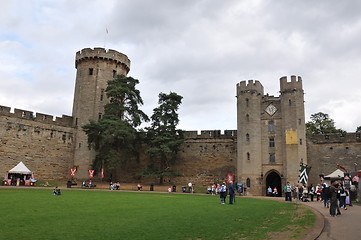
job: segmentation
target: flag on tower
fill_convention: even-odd
[[[299,183],[301,183],[307,185],[308,181],[308,177],[311,167],[306,165],[301,164],[300,167],[300,173],[299,178],[300,176]]]

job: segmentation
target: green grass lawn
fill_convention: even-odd
[[[78,239],[101,239],[105,240],[112,239],[186,239],[196,239],[200,240],[217,239],[270,239],[270,232],[288,232],[287,237],[291,239],[298,239],[306,229],[315,223],[315,215],[300,205],[268,200],[238,197],[234,205],[220,205],[218,196],[183,194],[169,194],[137,192],[78,190],[62,190],[62,196],[52,196],[52,190],[48,189],[0,188],[0,214],[0,239],[30,239],[34,240],[47,239]]]

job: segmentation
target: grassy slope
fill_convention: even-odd
[[[204,195],[143,193],[137,192],[132,193],[107,191],[69,191],[63,190],[61,196],[53,196],[51,190],[37,189],[12,189],[0,188],[0,214],[0,239],[70,239],[193,239],[238,239],[244,237],[248,239],[266,239],[269,231],[279,232],[290,229],[296,236],[301,231],[303,226],[309,226],[313,224],[316,217],[308,212],[305,217],[299,217],[299,205],[258,199],[244,198],[238,198],[235,205],[221,205],[217,196]]]

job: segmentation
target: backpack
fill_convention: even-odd
[[[329,186],[323,189],[324,194],[328,199],[331,198],[331,191]]]

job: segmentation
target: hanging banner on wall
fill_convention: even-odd
[[[229,173],[227,174],[227,178],[226,182],[229,183],[232,181],[233,183],[234,181],[234,175]]]
[[[75,176],[76,172],[76,169],[71,169],[70,172],[71,172],[71,176]]]
[[[94,175],[94,170],[89,170],[89,176],[91,179]]]
[[[102,168],[101,171],[101,177],[103,180],[104,176],[104,168]]]
[[[300,173],[299,178],[300,176],[299,183],[305,184],[303,185],[307,185],[308,181],[308,178],[311,167],[310,166],[301,164],[300,167]]]

